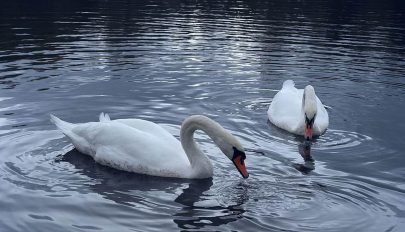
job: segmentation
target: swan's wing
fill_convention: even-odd
[[[94,158],[96,162],[116,169],[148,175],[168,177],[184,177],[186,173],[190,172],[190,167],[189,163],[177,162],[173,162],[174,158],[171,160],[164,159],[169,157],[168,154],[160,154],[156,160],[156,155],[152,155],[157,151],[152,151],[146,148],[142,150],[145,151],[149,150],[149,152],[143,152],[139,149],[137,155],[130,155],[125,148],[119,148],[115,146],[99,146],[97,149],[96,154]]]
[[[315,134],[319,135],[325,132],[329,124],[329,118],[328,113],[323,104],[318,97],[316,97],[317,101],[317,115],[314,124],[314,130]]]
[[[101,112],[103,113],[100,113],[99,117],[99,121],[102,122],[106,122],[111,121],[111,120],[108,114]]]
[[[283,82],[282,89],[293,88],[295,88],[295,84],[293,80],[287,80]]]
[[[140,119],[120,119],[116,120],[113,120],[113,121],[125,124],[126,125],[133,128],[150,134],[155,135],[170,141],[173,143],[178,142],[178,140],[164,128],[157,124],[152,122]]]
[[[275,95],[272,102],[269,107],[268,112],[268,116],[270,121],[277,126],[288,131],[293,133],[297,133],[296,131],[300,120],[302,100],[303,90],[299,90],[295,88],[292,81],[292,84],[284,84],[282,89]]]
[[[92,123],[87,123],[73,129],[74,133],[79,137],[87,142],[92,149],[94,159],[98,162],[118,169],[140,173],[155,175],[158,170],[182,170],[186,167],[190,166],[188,159],[181,146],[180,142],[174,138],[172,140],[162,139],[158,134],[148,133],[126,125],[119,122],[112,121],[100,123],[98,122]]]

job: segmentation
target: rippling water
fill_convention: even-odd
[[[278,231],[403,231],[405,227],[404,107],[405,99],[405,5],[398,1],[233,1],[93,1],[65,1],[1,1],[0,13],[0,231],[159,231],[163,230]],[[112,118],[136,117],[160,123],[178,138],[181,121],[190,114],[206,114],[238,136],[248,151],[247,164],[251,177],[244,181],[205,134],[199,133],[196,138],[214,163],[214,175],[212,179],[198,181],[158,178],[122,172],[96,164],[92,159],[77,152],[68,141],[49,121],[50,112],[72,123],[96,120],[99,112],[108,112]],[[266,112],[273,97],[285,79],[293,79],[300,88],[309,83],[315,86],[318,95],[327,106],[330,117],[330,128],[308,148],[299,137],[287,133],[268,123]]]

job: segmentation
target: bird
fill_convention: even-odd
[[[328,113],[320,100],[315,93],[314,86],[308,85],[303,89],[297,89],[293,80],[285,80],[281,89],[274,97],[267,111],[269,121],[276,126],[294,134],[299,135],[303,135],[306,140],[312,140],[313,136],[318,136],[323,134],[329,126],[329,118]]]
[[[249,174],[245,165],[246,154],[242,145],[235,137],[214,120],[202,115],[193,115],[186,118],[181,125],[180,134],[180,141],[159,125],[150,121],[135,118],[111,120],[108,114],[100,113],[99,122],[92,122],[73,124],[62,120],[51,114],[51,120],[70,140],[76,149],[82,153],[91,156],[97,163],[117,169],[142,174],[164,177],[194,179],[213,178],[213,165],[207,156],[200,149],[194,138],[194,132],[199,129],[206,133],[227,157],[231,160],[243,178],[248,178]]]

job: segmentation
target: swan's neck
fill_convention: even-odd
[[[213,168],[211,163],[209,159],[199,148],[197,144],[194,139],[194,132],[197,130],[201,130],[205,132],[215,143],[224,153],[225,153],[223,144],[224,142],[224,136],[227,136],[228,133],[219,124],[212,120],[204,116],[199,115],[195,115],[185,119],[182,125],[180,134],[181,140],[182,145],[184,150],[187,155],[192,167],[199,175],[206,174],[210,177],[213,172]]]
[[[303,117],[306,114],[307,117],[311,119],[312,118],[316,115],[317,111],[317,107],[316,96],[314,89],[312,86],[308,85],[309,86],[306,86],[303,92],[302,103],[302,110],[301,110]],[[306,119],[301,119],[304,120]]]

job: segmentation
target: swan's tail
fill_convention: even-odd
[[[74,124],[66,122],[62,120],[51,114],[50,117],[51,118],[50,121],[56,125],[65,135],[70,134],[71,130],[76,126]]]
[[[108,114],[102,112],[99,117],[99,121],[102,122],[104,122],[111,121],[111,120]]]
[[[282,88],[294,87],[295,85],[294,81],[292,80],[287,80],[285,81],[284,82]]]

